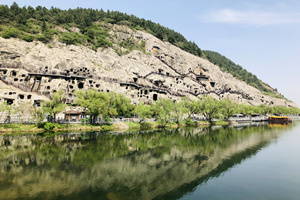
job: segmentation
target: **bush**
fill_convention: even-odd
[[[56,126],[56,124],[54,123],[48,122],[45,122],[38,124],[38,128],[41,128],[48,131],[52,131]]]
[[[82,120],[81,118],[81,123],[88,123],[89,121],[89,119],[87,118],[83,118]]]
[[[63,32],[60,38],[60,41],[68,45],[74,44],[72,45],[79,44],[84,44],[86,40],[85,36],[78,33],[72,33],[74,32],[68,33],[64,32],[64,34]]]
[[[18,30],[15,28],[10,28],[5,31],[4,32],[2,35],[3,38],[7,39],[13,37],[13,38],[17,38],[19,34]]]
[[[42,34],[39,35],[35,38],[39,41],[44,42],[42,43],[47,43],[52,39],[52,35]]]
[[[23,35],[21,39],[27,42],[32,42],[34,39],[34,37],[30,35]]]
[[[97,47],[102,47],[107,48],[112,46],[112,43],[106,40],[105,38],[101,37],[101,38],[97,40],[97,41],[96,47],[99,48]]]
[[[186,126],[193,126],[196,124],[189,118],[188,117],[185,121]]]

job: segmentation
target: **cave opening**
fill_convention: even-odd
[[[84,83],[80,82],[79,84],[78,82],[78,87],[79,89],[83,89],[84,87]]]
[[[158,97],[158,95],[157,94],[153,94],[153,100],[156,101],[157,101]]]

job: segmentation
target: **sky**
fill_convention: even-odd
[[[180,0],[96,0],[58,0],[48,0],[43,1],[33,0],[14,0],[20,6],[30,6],[35,7],[39,5],[49,8],[56,7],[61,9],[78,8],[76,7],[99,9],[114,11],[118,11],[129,14],[155,22],[181,33],[188,41],[193,41],[203,50],[208,50],[215,51],[225,56],[255,75],[260,79],[276,89],[287,98],[300,105],[300,67],[297,66],[300,64],[300,0]],[[0,4],[11,5],[14,1],[10,0],[0,0]]]

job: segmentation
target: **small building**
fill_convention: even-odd
[[[78,122],[82,119],[86,117],[86,116],[85,112],[81,112],[73,109],[69,110],[64,112],[64,119],[65,121],[74,122]]]

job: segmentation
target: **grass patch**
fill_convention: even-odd
[[[99,125],[87,124],[56,124],[56,128],[55,126],[54,131],[71,130],[100,130],[100,126]]]
[[[61,131],[74,130],[84,131],[85,130],[100,130],[100,126],[98,125],[84,124],[68,124],[48,123],[43,123],[43,125],[39,124],[40,125],[34,124],[0,124],[0,133],[5,133],[3,134],[12,133],[16,134],[32,133],[39,133],[47,131],[47,130],[44,125],[48,126],[46,128],[49,126],[48,124],[54,125],[52,130],[52,125],[50,129],[55,132]]]
[[[0,132],[5,132],[3,133],[10,132],[18,132],[22,133],[27,132],[40,132],[44,131],[43,129],[39,128],[34,124],[1,124],[0,127]]]
[[[101,127],[101,131],[113,131],[114,129],[112,125],[102,125]]]
[[[213,125],[228,125],[229,123],[229,121],[217,121],[213,122]]]

